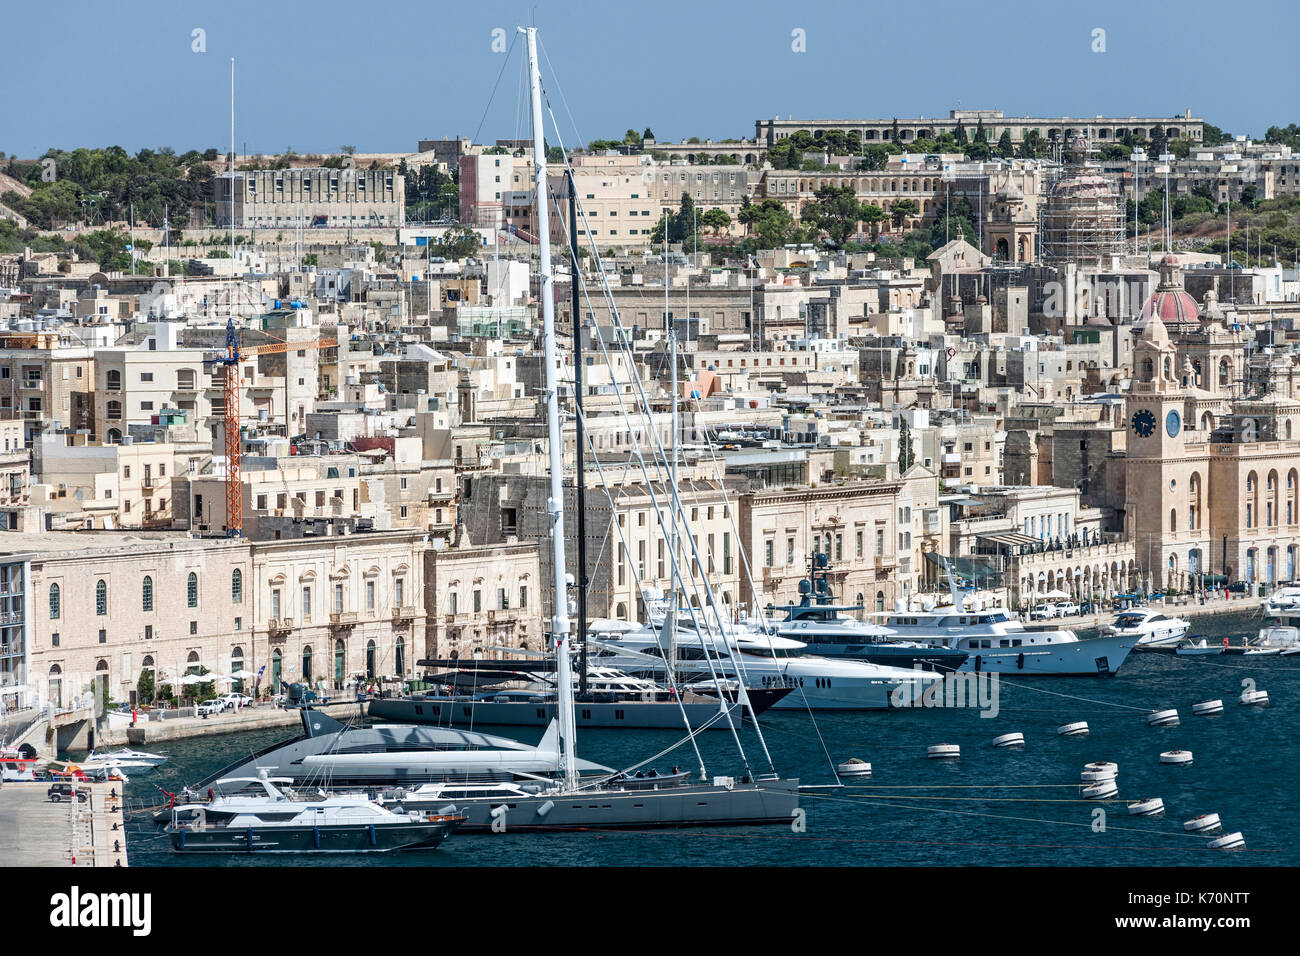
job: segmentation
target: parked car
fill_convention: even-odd
[[[226,705],[224,701],[220,699],[210,699],[199,704],[196,709],[196,716],[204,717],[213,714],[219,713],[226,709]]]
[[[1054,618],[1058,616],[1058,611],[1056,606],[1051,604],[1043,604],[1033,608],[1030,614],[1031,620],[1041,620]]]
[[[75,790],[73,783],[54,783],[47,791],[47,798],[52,802],[72,802],[75,796],[78,801],[84,802],[88,799],[85,791]]]
[[[1232,582],[1228,587],[1227,590],[1232,593],[1245,593],[1249,590],[1248,583],[1241,581]]]
[[[1082,613],[1080,606],[1073,602],[1060,602],[1055,605],[1058,617],[1076,616]]]
[[[221,696],[220,700],[224,702],[227,709],[234,710],[249,706],[252,702],[252,698],[242,694],[232,693]]]

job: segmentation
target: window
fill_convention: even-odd
[[[399,608],[404,605],[404,578],[397,578],[394,582],[394,606]]]
[[[107,586],[105,581],[101,579],[97,582],[96,589],[96,612],[97,616],[104,616],[107,614],[108,592]]]
[[[498,604],[500,610],[509,610],[508,593],[506,587],[500,587],[498,590]]]
[[[773,541],[770,539],[766,539],[764,547],[764,566],[770,569],[773,565]]]
[[[310,586],[304,586],[302,589],[302,616],[304,620],[310,620],[312,609],[312,592]]]
[[[271,618],[278,621],[280,619],[281,603],[281,590],[277,588],[272,590],[271,595]]]
[[[238,604],[242,602],[242,570],[237,568],[232,571],[231,584],[232,603]]]
[[[787,549],[786,564],[790,565],[794,563],[795,558],[794,537],[787,537]]]
[[[196,619],[189,622],[189,632],[191,635],[195,635],[199,632],[197,627],[198,623]],[[151,624],[145,628],[151,631]]]
[[[340,615],[343,611],[343,585],[340,583],[335,583],[333,591],[333,612]]]
[[[60,646],[60,636],[58,632],[53,632],[51,635],[51,643],[52,647],[56,647]]]
[[[373,612],[375,608],[375,582],[372,580],[368,580],[365,585],[366,603],[366,608],[368,612]]]
[[[519,591],[519,609],[527,609],[527,585],[521,585]]]
[[[146,575],[143,579],[142,584],[142,610],[146,612],[153,612],[153,582],[151,576]]]
[[[856,557],[861,559],[864,555],[864,532],[860,530],[856,532]]]
[[[56,583],[50,585],[49,592],[49,615],[51,620],[57,620],[60,616],[60,597],[61,597],[59,585]]]
[[[479,589],[475,589],[473,593],[473,611],[476,613],[480,613],[482,609],[481,592]]]
[[[188,576],[187,585],[187,606],[191,608],[198,608],[198,581],[196,573],[190,572]]]

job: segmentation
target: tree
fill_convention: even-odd
[[[858,202],[854,188],[850,186],[838,187],[826,184],[815,191],[815,200],[803,206],[802,219],[816,229],[826,233],[834,245],[842,247],[862,217],[862,204]]]
[[[459,226],[450,229],[437,240],[433,248],[442,256],[448,259],[461,259],[472,255],[482,247],[482,240],[477,232],[465,226]]]
[[[906,417],[900,415],[898,464],[900,475],[906,473],[912,466],[915,461],[909,425]]]
[[[981,117],[978,119],[976,131],[974,135],[974,142],[987,143],[987,134]]]
[[[643,130],[642,136],[642,140],[654,140],[655,138],[653,133],[651,129],[648,127]]]
[[[700,223],[713,231],[714,235],[718,235],[731,224],[731,217],[726,211],[720,208],[712,208],[703,213],[699,218]]]
[[[917,201],[910,199],[903,199],[892,202],[889,214],[896,228],[901,229],[907,218],[916,216],[919,212],[919,207]]]
[[[955,129],[954,138],[959,145],[964,147],[968,142],[968,137],[963,122],[959,120]]]
[[[879,240],[880,223],[886,220],[888,216],[880,206],[873,204],[867,203],[862,205],[859,211],[860,220],[871,229],[873,240]]]
[[[780,201],[768,198],[759,204],[753,204],[742,208],[739,218],[751,232],[751,241],[753,248],[762,249],[773,249],[795,241],[800,237],[800,230],[791,213]]]
[[[355,155],[356,151],[356,147],[352,145],[340,145],[340,151],[345,154],[351,156]]]
[[[155,681],[153,671],[149,667],[142,670],[137,682],[137,700],[142,703],[147,704],[152,702],[154,698],[155,688]]]
[[[1155,131],[1151,138],[1151,148],[1149,151],[1150,155],[1158,159],[1160,156],[1168,151],[1168,140],[1163,127],[1155,127]]]
[[[1009,158],[1013,156],[1014,152],[1011,136],[1009,129],[1004,129],[999,137],[996,148],[997,153],[1000,157]]]

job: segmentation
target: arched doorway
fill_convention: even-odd
[[[312,659],[313,653],[310,645],[304,645],[302,653],[302,682],[307,685],[310,685],[312,681]]]
[[[337,639],[334,651],[334,681],[336,689],[342,688],[345,677],[346,648],[344,639]]]
[[[271,689],[273,694],[279,694],[282,680],[282,652],[278,647],[272,652],[271,669]]]
[[[366,674],[368,679],[373,680],[376,675],[376,646],[373,639],[367,642],[366,653]]]
[[[50,666],[48,681],[48,700],[57,708],[62,708],[63,704],[62,690],[61,667],[57,664]]]

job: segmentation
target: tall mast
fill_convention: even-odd
[[[670,598],[668,604],[668,616],[665,626],[668,641],[665,653],[667,684],[672,691],[676,689],[677,653],[676,624],[678,609],[678,590],[675,583],[680,579],[678,519],[676,511],[676,497],[678,485],[678,391],[675,322],[668,310],[667,231],[665,227],[665,319],[671,368],[670,386],[671,396],[670,410],[671,456],[669,477],[672,490],[668,497],[670,510],[670,565],[674,570],[670,574]],[[686,292],[687,323],[689,321],[689,273],[688,269]]]
[[[550,631],[556,654],[558,714],[565,782],[569,788],[576,786],[574,701],[568,640],[569,630],[564,521],[563,452],[558,396],[559,378],[557,367],[558,358],[554,321],[554,285],[550,249],[549,213],[540,83],[535,27],[519,28],[526,35],[530,86],[540,268],[550,473],[550,494],[546,509],[551,518],[554,581],[553,610]]]
[[[578,521],[577,554],[577,587],[578,635],[582,642],[580,653],[580,692],[585,695],[588,691],[587,590],[588,585],[586,551],[584,458],[585,454],[585,432],[583,416],[583,379],[582,328],[579,285],[578,231],[576,209],[576,183],[572,169],[568,171],[569,191],[571,302],[573,349],[576,452],[576,501]]]

